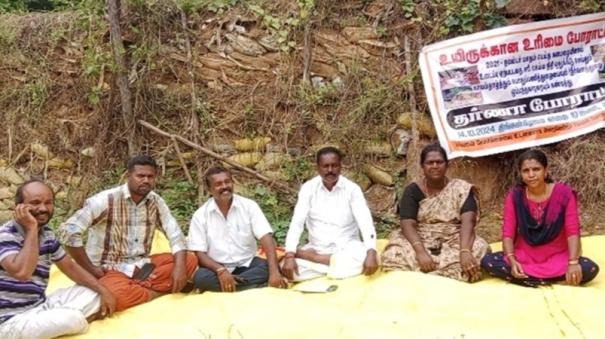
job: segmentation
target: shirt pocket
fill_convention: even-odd
[[[235,225],[234,226],[234,232],[236,240],[239,244],[251,244],[256,242],[252,229],[252,225],[250,221],[244,221],[246,222],[241,222]]]
[[[146,237],[150,238],[147,240],[151,240],[152,230],[144,224],[143,225],[139,225],[128,227],[126,240],[127,242],[127,250],[130,255],[135,256],[144,255],[146,247],[145,244]],[[148,244],[151,246],[151,243]]]

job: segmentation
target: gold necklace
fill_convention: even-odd
[[[525,190],[526,199],[534,203],[536,208],[530,209],[530,213],[534,219],[537,221],[541,220],[544,215],[545,210],[547,202],[548,202],[550,197],[548,183],[545,192],[538,196],[535,195],[536,199],[530,199],[529,195],[529,191],[527,186]],[[543,200],[540,199],[546,196],[549,196]]]
[[[448,179],[445,175],[443,178],[443,184],[442,188],[435,192],[434,193],[430,192],[426,177],[423,178],[423,184],[425,188],[426,194],[429,197],[435,196],[439,194],[443,189],[447,185]]]
[[[539,195],[536,195],[532,193],[531,194],[533,197],[533,199],[530,199],[530,192],[528,188],[529,187],[525,187],[525,191],[526,199],[534,202],[538,204],[542,203],[550,198],[550,184],[548,184],[547,182],[545,191]]]

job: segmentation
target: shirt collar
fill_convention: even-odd
[[[15,220],[13,220],[13,224],[20,235],[24,237],[26,234],[24,229],[22,225],[21,225]],[[39,228],[39,232],[40,234],[45,231],[50,229],[48,225],[49,224],[46,224]]]
[[[344,184],[345,185],[342,174],[339,174],[338,179],[331,191],[327,189],[327,188],[323,182],[321,176],[319,176],[320,188],[327,192],[333,192],[337,189],[343,189],[345,188]]]
[[[131,194],[128,188],[128,186],[127,184],[123,184],[121,188],[124,198],[129,199],[131,198]]]
[[[238,208],[241,202],[240,201],[239,196],[234,193],[232,197],[232,203],[230,207],[229,211],[234,208]],[[209,210],[211,211],[215,211],[219,213],[222,213],[219,208],[214,198],[211,198],[211,202],[209,206]]]
[[[121,188],[122,194],[125,199],[129,199],[134,202],[131,197],[131,193],[128,187],[128,185],[127,183],[121,186]],[[153,191],[150,191],[138,204],[143,203],[147,200],[151,198],[150,197],[153,193]]]

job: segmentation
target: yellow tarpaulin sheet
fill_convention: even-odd
[[[379,273],[370,278],[362,276],[343,280],[325,280],[329,284],[338,285],[337,291],[320,294],[307,294],[295,291],[265,288],[230,294],[212,293],[167,295],[148,303],[119,313],[105,320],[92,323],[84,338],[360,338],[605,338],[605,273],[598,276],[596,280],[584,287],[555,286],[539,288],[519,287],[491,278],[472,285],[426,274],[409,272]],[[605,236],[583,238],[584,254],[605,267]],[[55,271],[51,276],[50,290],[70,285],[69,281]],[[158,239],[155,251],[166,249],[166,244]],[[303,284],[318,284],[317,280]]]

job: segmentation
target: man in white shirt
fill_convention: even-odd
[[[301,281],[325,275],[332,278],[340,279],[360,274],[371,275],[377,270],[376,235],[370,211],[359,185],[340,175],[342,154],[336,147],[326,147],[319,150],[316,157],[318,175],[302,185],[286,239],[286,254],[282,263],[282,272],[290,281]],[[300,237],[306,223],[309,243],[297,249]],[[360,233],[364,241],[360,240]]]
[[[200,266],[193,278],[195,286],[201,291],[232,292],[260,286],[268,283],[272,287],[283,288],[287,287],[287,283],[280,273],[279,269],[271,226],[256,202],[233,193],[233,184],[231,173],[222,167],[213,167],[208,170],[205,175],[206,184],[212,197],[194,213],[191,223],[188,238],[188,249],[195,252]],[[266,253],[266,260],[256,256],[257,248],[257,238]]]

